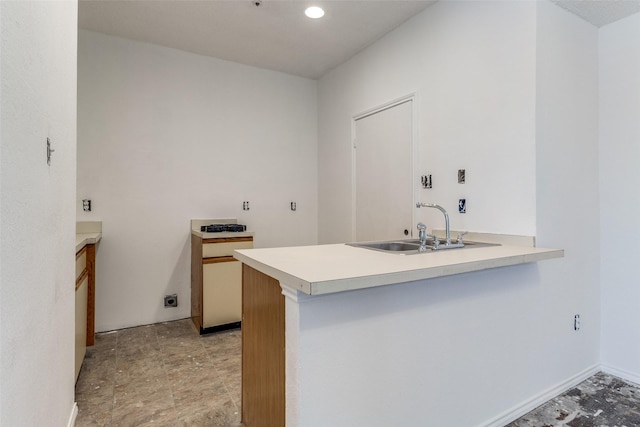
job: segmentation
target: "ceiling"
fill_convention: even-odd
[[[550,0],[555,4],[575,14],[596,26],[600,27],[634,14],[640,12],[640,0]]]
[[[205,0],[79,0],[79,28],[169,47],[226,60],[315,79],[344,62],[395,28],[437,1],[435,0]],[[640,0],[550,0],[598,27],[640,12]],[[304,15],[304,9],[311,4],[323,6],[326,16],[318,20],[311,20]]]
[[[99,32],[152,43],[245,64],[315,79],[342,63],[436,1],[410,0],[366,0],[352,1],[340,0],[318,1],[294,0],[262,0],[260,6],[255,6],[255,0],[220,0],[198,1],[181,0],[165,1],[147,1],[81,0],[79,4],[79,27]],[[326,13],[322,19],[312,20],[304,15],[305,8],[312,4],[322,6]]]

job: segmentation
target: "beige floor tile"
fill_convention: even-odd
[[[180,320],[181,321],[169,322],[161,323],[154,325],[157,335],[159,339],[165,338],[188,337],[200,337],[195,327],[190,319]]]
[[[160,354],[150,358],[141,358],[137,360],[118,360],[116,363],[116,368],[114,376],[114,386],[120,386],[142,379],[153,379],[162,378],[166,380],[166,373],[163,366]]]
[[[170,404],[170,402],[162,401],[151,401],[114,409],[111,426],[126,427],[159,426],[172,426],[177,425],[177,421],[175,409]]]
[[[229,396],[225,385],[215,371],[211,368],[197,373],[187,374],[183,372],[176,372],[173,374],[169,374],[169,380],[176,408],[187,406],[197,403],[203,406],[226,400]]]
[[[204,336],[199,335],[189,318],[181,321],[163,323],[96,335],[96,345],[89,348],[76,388],[76,399],[79,410],[75,427],[156,426],[192,426],[196,427],[215,426],[240,426],[240,378],[241,338],[240,331],[223,332]],[[222,377],[221,373],[228,372],[232,374],[229,378]]]
[[[107,427],[111,426],[111,420],[112,410],[104,410],[100,411],[90,407],[88,408],[82,405],[78,402],[79,409],[75,425],[77,427]]]
[[[215,426],[220,426],[231,427],[240,425],[241,415],[238,409],[230,399],[217,402],[215,404],[204,406],[196,404],[181,407],[177,409],[177,413],[179,421],[183,426],[200,426],[204,427]]]

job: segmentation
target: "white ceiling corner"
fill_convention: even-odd
[[[640,12],[640,0],[551,0],[552,2],[598,27],[612,23],[629,16]]]

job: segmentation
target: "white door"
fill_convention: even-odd
[[[413,136],[412,113],[413,103],[411,99],[399,104],[363,116],[355,120],[354,156],[355,160],[355,219],[356,241],[366,241],[410,238],[412,230],[413,197],[412,174],[412,145]]]

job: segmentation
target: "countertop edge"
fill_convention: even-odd
[[[234,258],[251,267],[267,275],[276,279],[283,284],[307,294],[311,294],[311,284],[308,282],[280,270],[258,261],[243,254],[243,250],[234,250]]]
[[[310,282],[252,257],[244,252],[252,250],[237,250],[233,252],[235,258],[251,267],[280,281],[282,285],[295,289],[309,295],[321,295],[346,291],[356,290],[441,277],[490,269],[547,260],[564,257],[564,249],[558,249],[527,247],[514,247],[519,253],[497,256],[488,256],[484,258],[466,262],[454,263],[396,271],[387,273],[366,275],[325,280],[316,282]]]
[[[102,233],[95,232],[97,233],[82,233],[76,234],[76,253],[83,249],[86,245],[98,243],[101,239]]]
[[[191,234],[204,239],[223,238],[244,237],[254,237],[255,232],[251,231],[237,232],[221,232],[211,233],[203,232],[196,230],[191,229]]]
[[[491,257],[486,259],[468,262],[438,266],[379,275],[366,276],[313,283],[310,284],[310,295],[321,295],[346,291],[370,288],[387,285],[431,279],[478,271],[523,264],[564,257],[564,249],[549,249],[542,252],[527,254],[522,254],[499,257]]]

